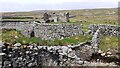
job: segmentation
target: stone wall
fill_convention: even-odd
[[[40,46],[35,44],[27,45],[23,45],[19,43],[15,43],[14,45],[10,46],[9,45],[9,44],[4,43],[0,44],[1,46],[2,44],[2,53],[0,56],[2,55],[2,67],[5,68],[25,68],[32,67],[32,68],[36,66],[80,66],[86,64],[86,60],[90,60],[92,55],[93,54],[97,52],[98,52],[99,42],[100,42],[99,38],[101,34],[105,35],[109,35],[118,36],[120,35],[119,32],[120,32],[119,29],[120,28],[119,26],[105,25],[90,25],[90,29],[89,30],[93,36],[91,41],[89,42],[87,42],[81,43],[77,45],[59,46]],[[43,39],[52,39],[57,38],[66,37],[79,34],[83,34],[82,27],[82,25],[78,24],[49,24],[45,23],[40,24],[33,22],[3,22],[5,23],[0,23],[0,28],[14,29],[21,30],[22,34],[30,37],[31,32],[34,31],[34,33],[36,37],[40,37]],[[1,67],[1,63],[0,65]]]
[[[120,26],[113,25],[109,25],[99,24],[91,24],[89,27],[89,31],[92,35],[93,34],[95,33],[97,29],[100,29],[100,34],[102,35],[115,36],[120,36]]]
[[[1,22],[0,24],[0,28],[13,29],[15,29],[20,30],[22,34],[28,37],[31,37],[31,32],[34,32],[35,36],[34,34],[35,37],[39,37],[43,39],[48,39],[61,38],[75,35],[79,34],[83,34],[82,27],[82,25],[80,24],[51,24],[43,23],[29,22]]]
[[[29,45],[22,45],[19,43],[14,44],[11,48],[9,45],[9,44],[4,43],[2,47],[4,55],[3,54],[2,63],[2,67],[5,68],[25,68],[37,66],[80,66],[84,64],[86,60],[90,59],[90,58],[94,52],[93,47],[89,45],[91,44],[88,42],[85,42],[81,43],[77,45],[59,46],[40,46],[35,44]]]
[[[94,50],[97,50],[94,52],[98,52],[98,50],[100,42],[100,29],[97,29],[93,36],[91,42],[92,47],[93,45]]]
[[[0,22],[0,28],[3,29],[13,29],[20,30],[22,34],[26,36],[26,37],[30,37],[30,34],[33,29],[34,25],[34,23],[32,22]]]
[[[35,35],[36,37],[40,37],[44,39],[50,39],[59,38],[72,36],[80,34],[83,34],[82,27],[82,25],[80,24],[38,24],[40,25],[35,26],[34,31],[35,31]]]

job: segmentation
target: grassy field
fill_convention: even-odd
[[[49,45],[50,46],[59,45],[63,46],[61,45],[75,44],[77,44],[81,42],[88,41],[86,40],[91,40],[92,36],[90,35],[85,36],[83,35],[78,35],[65,38],[61,40],[62,39],[48,40],[42,40],[39,38],[34,37],[30,38],[23,36],[19,31],[13,30],[2,30],[2,41],[5,42],[13,44],[17,42],[19,42],[23,44],[33,44],[34,43],[42,45]]]
[[[100,46],[99,44],[100,49],[104,51],[113,50],[117,52],[118,52],[118,48],[120,47],[119,42],[119,41],[118,37],[112,36],[101,36],[100,41]],[[120,51],[119,50],[119,52],[120,52]]]
[[[67,23],[74,23],[83,24],[83,31],[86,32],[88,31],[88,28],[90,24],[107,24],[116,25],[120,25],[118,22],[118,12],[117,8],[110,8],[108,9],[90,9],[74,10],[60,10],[62,11],[56,10],[58,11],[50,10],[45,10],[25,12],[8,12],[1,14],[4,16],[2,17],[7,16],[18,16],[23,17],[21,16],[26,17],[24,16],[29,17],[29,16],[34,18],[32,19],[3,19],[1,20],[6,20],[10,21],[8,20],[15,21],[19,20],[22,21],[40,21],[44,12],[53,13],[53,12],[58,13],[69,12],[71,16],[72,15],[76,16],[74,18],[70,18],[70,22]],[[81,42],[88,41],[86,40],[91,40],[92,36],[90,35],[85,35],[87,36],[81,35],[74,36],[66,38],[65,38],[61,40],[60,39],[50,40],[41,40],[40,38],[32,37],[34,38],[29,38],[22,35],[19,31],[13,30],[2,30],[2,37],[1,35],[0,39],[3,39],[1,40],[5,42],[12,43],[19,42],[23,44],[29,44],[36,43],[40,45],[47,45],[49,46],[54,45],[52,46],[57,45],[64,45],[73,44],[77,44]],[[113,36],[101,36],[100,45],[100,49],[104,51],[107,51],[109,49],[117,50],[119,46],[118,47],[118,42],[119,42],[118,38]],[[58,23],[60,24],[63,23],[65,22],[55,22]],[[50,22],[52,23],[50,24],[54,23],[56,23],[54,22]]]
[[[118,17],[118,12],[117,8],[106,8],[104,9],[84,9],[78,10],[80,9],[76,10],[39,10],[35,11],[23,12],[6,12],[4,13],[3,11],[2,16],[3,18],[6,17],[10,17],[8,16],[13,17],[22,17],[20,18],[25,17],[33,17],[33,19],[2,19],[3,20],[16,20],[31,21],[31,20],[34,21],[32,20],[36,21],[40,21],[43,16],[44,13],[46,12],[51,13],[55,12],[56,14],[68,12],[70,13],[70,15],[76,16],[74,18],[70,18],[70,22],[84,23],[85,22],[96,23],[94,22],[99,23],[111,24],[118,25],[117,23]]]
[[[35,43],[40,45],[55,46],[59,46],[57,45],[64,46],[71,44],[79,44],[80,42],[89,41],[92,39],[92,35],[78,35],[69,37],[62,39],[47,40],[42,40],[39,38],[34,37],[30,38],[24,36],[19,32],[21,31],[13,30],[2,30],[2,37],[1,37],[3,42],[6,42],[12,44],[16,43],[16,42],[24,44],[31,44]],[[118,37],[112,36],[101,36],[100,39],[100,44],[99,48],[104,51],[108,51],[110,49],[117,51],[119,46],[118,45],[119,42]]]

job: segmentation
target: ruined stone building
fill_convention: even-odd
[[[43,19],[45,23],[54,22],[69,22],[69,12],[67,12],[62,14],[50,13],[52,14],[45,13],[43,14],[43,18],[41,19]]]

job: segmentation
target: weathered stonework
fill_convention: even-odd
[[[31,37],[31,33],[33,33],[35,37],[39,37],[43,39],[53,39],[57,38],[61,39],[63,37],[67,37],[76,35],[81,34],[83,34],[82,27],[82,25],[80,24],[51,24],[43,23],[29,22],[1,22],[2,24],[0,26],[3,30],[3,28],[10,29],[15,29],[20,30],[22,34],[28,37]]]
[[[100,41],[99,39],[101,34],[106,35],[118,36],[120,35],[119,26],[105,25],[91,25],[89,30],[90,32],[93,36],[91,40],[87,42],[81,43],[77,45],[59,46],[40,46],[35,44],[27,45],[23,45],[19,43],[15,43],[12,47],[8,46],[10,45],[5,43],[0,44],[1,46],[2,44],[2,67],[5,68],[17,68],[17,67],[21,68],[25,68],[39,66],[80,66],[87,65],[85,61],[91,59],[92,54],[98,52],[98,49]],[[82,25],[78,24],[50,24],[44,23],[28,22],[1,22],[0,24],[0,28],[3,29],[3,28],[10,29],[15,29],[20,30],[23,35],[30,37],[34,36],[39,37],[40,37],[43,39],[51,39],[65,37],[71,36],[79,34],[84,34],[82,30]]]
[[[91,41],[91,45],[92,45],[94,50],[97,50],[94,52],[98,52],[99,48],[98,50],[100,42],[100,29],[97,29],[93,36]]]
[[[52,39],[59,38],[59,39],[63,37],[67,37],[76,35],[81,34],[83,34],[82,27],[82,25],[80,24],[40,24],[36,26],[35,26],[34,30],[35,34],[36,37],[40,37],[44,39]]]
[[[104,35],[113,36],[120,36],[120,26],[112,25],[105,24],[107,25],[103,24],[91,24],[89,27],[89,32],[93,35],[99,28],[100,30],[100,35]]]
[[[52,13],[51,14],[45,13],[43,15],[43,19],[45,23],[54,22],[69,22],[69,17],[70,19],[69,14],[69,12],[64,13],[60,14]]]
[[[37,66],[81,66],[86,63],[84,62],[89,59],[90,59],[91,55],[94,53],[94,49],[93,51],[92,46],[90,46],[89,42],[85,42],[77,45],[59,46],[41,46],[33,44],[34,45],[22,45],[19,43],[14,44],[12,47],[9,47],[9,44],[3,44],[2,50],[3,48],[3,53],[5,53],[5,55],[3,55],[2,64],[3,68],[9,67],[14,68],[20,67],[21,68],[25,68]]]

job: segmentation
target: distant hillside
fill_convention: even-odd
[[[22,21],[35,21],[33,20],[38,21],[40,21],[42,17],[45,12],[50,13],[51,13],[55,12],[56,14],[59,13],[69,12],[71,16],[72,15],[76,17],[70,19],[70,22],[80,22],[84,23],[82,22],[99,23],[105,23],[112,24],[116,24],[118,19],[118,12],[117,8],[102,8],[100,9],[83,9],[69,10],[37,10],[26,12],[8,12],[2,13],[2,15],[3,19],[1,20],[8,20],[8,21],[10,20],[15,21],[13,20],[17,21],[15,20],[19,21],[17,20]],[[10,18],[13,17],[13,19]]]
[[[112,15],[117,14],[117,8],[105,8],[103,9],[82,9],[78,10],[80,9],[76,10],[39,10],[27,12],[6,12],[1,15],[4,16],[37,16],[35,17],[40,16],[44,13],[47,12],[51,13],[54,12],[58,13],[63,12],[70,12],[70,14],[75,15],[101,15],[112,14],[114,14]]]

